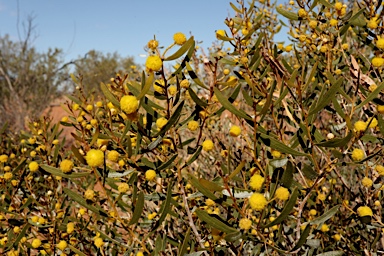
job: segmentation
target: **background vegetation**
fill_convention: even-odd
[[[3,127],[0,148],[1,180],[0,251],[9,255],[53,254],[70,255],[344,255],[381,255],[384,246],[382,214],[384,105],[382,92],[384,88],[382,68],[384,64],[383,11],[381,1],[355,1],[347,4],[335,1],[294,1],[278,6],[265,0],[246,3],[239,1],[231,5],[234,15],[225,19],[226,29],[215,31],[218,39],[207,56],[197,48],[194,38],[175,32],[173,45],[163,47],[155,40],[148,41],[148,58],[143,73],[117,74],[100,85],[101,97],[90,93],[85,75],[70,75],[76,87],[74,94],[68,96],[68,115],[56,124],[43,117],[29,124],[29,131],[12,135]],[[58,138],[62,126],[74,127],[72,137],[76,140],[70,148],[64,147],[65,141]],[[274,42],[273,38],[283,25],[289,28],[290,43]],[[278,18],[283,16],[288,20],[284,23]]]

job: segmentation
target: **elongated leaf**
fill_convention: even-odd
[[[249,120],[252,120],[252,118],[243,111],[241,110],[239,110],[233,106],[225,96],[221,93],[219,89],[215,87],[214,90],[215,94],[217,98],[224,108],[228,110],[232,113],[239,117]]]
[[[77,173],[67,174],[63,173],[60,169],[50,166],[43,164],[39,166],[49,173],[53,174],[52,175],[66,178],[71,179],[76,178],[85,177],[90,175],[91,174],[87,172]]]
[[[212,192],[200,183],[198,179],[191,174],[188,174],[188,176],[190,180],[191,185],[194,187],[205,196],[213,200],[216,200],[217,198]]]
[[[148,78],[146,80],[145,84],[140,93],[137,97],[138,101],[139,100],[146,95],[149,90],[151,87],[154,79],[154,75],[153,72],[150,72],[150,74]]]
[[[74,192],[69,189],[64,187],[63,190],[69,197],[78,203],[82,206],[98,214],[102,213],[107,216],[108,214],[102,209],[98,206],[94,206],[87,203],[85,199],[80,195]]]
[[[362,107],[366,104],[373,100],[375,98],[376,98],[379,93],[384,90],[384,82],[380,84],[374,91],[370,93],[366,99],[359,104],[356,108],[356,110]]]
[[[297,188],[296,186],[292,193],[289,200],[284,207],[284,208],[280,214],[276,219],[269,223],[264,226],[264,228],[266,228],[271,227],[280,223],[286,219],[288,218],[288,216],[291,212],[296,203],[297,198],[299,193]]]
[[[316,105],[316,107],[309,112],[309,116],[315,114],[326,106],[332,99],[338,90],[344,79],[345,78],[341,77],[334,83],[332,85],[326,93],[320,97],[318,102]],[[330,79],[331,83],[332,83],[332,79]]]
[[[342,147],[344,146],[351,140],[352,136],[352,132],[350,132],[346,137],[342,138],[336,138],[323,142],[317,143],[316,146],[323,147],[329,147],[333,148],[338,147]]]
[[[186,68],[188,72],[189,75],[194,82],[198,85],[206,89],[210,89],[209,88],[205,86],[203,82],[199,79],[188,62],[186,62]]]
[[[302,168],[302,172],[306,178],[310,179],[314,179],[319,176],[318,175],[318,174],[310,165],[304,164],[304,167]]]
[[[294,167],[291,161],[288,161],[285,171],[284,171],[282,176],[281,181],[284,187],[290,188],[292,184],[293,180]]]
[[[276,10],[277,12],[290,20],[299,20],[299,18],[297,14],[293,12],[287,11],[286,9],[279,7],[277,7]]]
[[[88,256],[82,252],[81,251],[70,244],[67,245],[69,249],[75,253],[80,256]]]
[[[169,61],[174,60],[180,57],[192,47],[196,46],[195,45],[194,37],[192,35],[175,53],[170,56],[169,56],[164,59],[165,61]]]
[[[231,1],[230,4],[232,8],[235,12],[239,13],[239,14],[243,12],[235,6]]]
[[[162,141],[163,140],[163,136],[158,136],[157,138],[148,145],[148,150],[152,150],[156,148]]]
[[[12,243],[8,244],[6,251],[7,250],[11,248],[15,245],[18,245],[20,241],[25,235],[28,230],[31,226],[30,222],[29,224],[28,222],[23,228],[16,238]]]
[[[75,156],[82,164],[86,164],[86,160],[85,159],[80,153],[77,148],[73,145],[71,146],[71,150]]]
[[[229,176],[228,179],[230,180],[234,178],[242,169],[245,165],[245,161],[242,161],[236,168]]]
[[[189,227],[186,233],[182,244],[181,243],[181,247],[179,249],[179,254],[177,255],[181,256],[184,256],[186,253],[189,245],[190,239],[190,234],[191,228]]]
[[[294,251],[300,248],[307,240],[308,235],[310,234],[311,226],[309,225],[307,225],[304,230],[295,246],[291,251]]]
[[[135,208],[131,219],[129,223],[129,225],[132,225],[137,223],[140,218],[143,211],[144,205],[144,195],[142,191],[140,191],[137,198]]]
[[[308,156],[308,154],[301,152],[295,150],[289,146],[286,145],[274,138],[268,135],[262,134],[260,137],[261,140],[265,145],[270,147],[274,149],[283,153],[290,154],[296,156]]]
[[[218,184],[214,182],[212,182],[202,178],[200,178],[199,181],[202,186],[203,184],[203,186],[211,191],[222,191],[223,189],[223,187]]]
[[[344,255],[344,251],[331,251],[329,252],[322,253],[315,255],[318,256],[342,256]]]
[[[100,87],[105,97],[115,106],[119,108],[120,108],[120,103],[116,98],[110,91],[105,84],[101,82]]]
[[[172,165],[172,164],[178,155],[179,154],[174,154],[169,160],[163,163],[158,167],[157,168],[158,171],[164,170],[165,169]]]
[[[159,212],[161,213],[159,220],[157,221],[155,225],[152,229],[152,231],[158,228],[162,223],[165,219],[168,214],[171,210],[169,206],[172,198],[172,193],[173,183],[171,182],[168,184],[166,198],[163,202],[162,204]]]
[[[309,222],[313,225],[318,225],[322,223],[323,223],[329,219],[337,213],[340,207],[340,205],[336,205],[327,211],[322,215],[315,219]]]
[[[202,150],[202,146],[199,146],[196,151],[187,161],[185,165],[186,166],[190,165],[193,162],[197,159],[200,154]]]
[[[238,231],[235,228],[228,226],[225,222],[221,220],[219,216],[215,215],[214,217],[209,214],[205,211],[200,209],[196,209],[196,211],[195,211],[199,219],[205,222],[209,225],[227,234],[234,233]]]
[[[153,137],[155,137],[163,135],[177,122],[180,117],[181,113],[182,110],[184,105],[184,101],[182,101],[178,106],[175,111],[171,117],[168,121],[166,125]]]
[[[208,105],[208,103],[200,99],[196,94],[191,88],[188,88],[188,91],[191,98],[197,105],[203,107],[207,107]]]

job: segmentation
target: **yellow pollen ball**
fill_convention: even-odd
[[[384,49],[384,38],[379,38],[376,42],[376,47],[380,49]]]
[[[199,123],[197,121],[193,120],[191,121],[189,121],[187,126],[190,131],[194,131],[198,129],[199,127]]]
[[[147,170],[145,173],[145,177],[147,181],[154,181],[156,177],[156,172],[153,170]]]
[[[158,118],[156,121],[156,125],[158,129],[161,129],[167,124],[168,120],[166,118],[162,117]]]
[[[305,9],[299,9],[297,14],[299,14],[297,15],[301,18],[305,18],[307,15],[307,13]]]
[[[148,57],[145,64],[146,67],[149,72],[158,71],[162,68],[162,61],[160,57],[156,55],[152,55]]]
[[[367,128],[367,123],[363,121],[357,121],[356,123],[355,121],[354,127],[356,131],[361,132],[366,130]]]
[[[256,174],[252,176],[249,183],[250,187],[255,190],[259,190],[261,189],[263,184],[265,180],[261,175],[257,174]]]
[[[384,59],[380,57],[374,57],[372,60],[372,65],[375,67],[380,67],[384,65]]]
[[[55,246],[62,251],[66,249],[68,245],[66,241],[62,240]]]
[[[364,159],[365,154],[364,151],[358,148],[354,148],[352,152],[352,156],[351,154],[353,160],[356,161],[362,161],[360,160]]]
[[[241,220],[240,218],[239,224],[239,228],[244,230],[248,230],[250,229],[252,225],[252,221],[251,220],[246,218],[242,218]]]
[[[240,135],[241,133],[241,128],[238,126],[235,125],[231,127],[229,132],[230,136],[236,137]]]
[[[137,111],[139,105],[138,101],[136,97],[132,95],[126,95],[121,98],[120,103],[121,110],[122,110],[127,114],[131,114]]]
[[[120,185],[119,183],[118,190],[120,193],[124,193],[128,191],[129,187],[130,186],[126,183],[121,183]]]
[[[376,164],[375,169],[378,173],[380,176],[384,176],[384,166],[382,165],[377,165]]]
[[[214,148],[214,144],[212,140],[206,139],[208,140],[205,140],[202,144],[203,150],[207,152],[212,150]]]
[[[67,173],[71,171],[73,169],[74,165],[72,161],[67,159],[63,160],[60,164],[60,169],[63,173]]]
[[[284,187],[280,187],[276,190],[275,195],[275,197],[279,200],[284,201],[288,200],[288,199],[290,195],[290,193],[288,189]]]
[[[175,44],[179,45],[183,45],[186,41],[186,37],[183,33],[179,32],[177,33],[175,33],[173,37]]]
[[[113,151],[108,152],[107,157],[107,159],[113,162],[117,162],[119,158],[119,154],[120,155],[116,150],[111,150]]]
[[[373,182],[370,178],[366,177],[365,176],[362,180],[362,184],[363,186],[368,188],[372,186]]]
[[[30,171],[33,172],[37,171],[39,168],[39,164],[37,162],[33,161],[29,163],[29,167],[28,165]]]
[[[98,237],[96,239],[95,237],[94,244],[97,248],[98,248],[102,247],[104,244],[104,242],[102,238]]]
[[[41,246],[42,243],[40,239],[36,238],[35,240],[34,238],[31,244],[33,248],[37,248]]]
[[[357,212],[360,217],[369,216],[373,216],[373,213],[370,207],[366,206],[360,206],[359,208],[358,206]]]
[[[267,201],[263,194],[257,193],[258,192],[254,193],[250,196],[249,201],[250,205],[253,210],[259,211],[263,210],[266,206],[267,205]]]
[[[86,160],[88,165],[91,167],[96,167],[100,166],[104,164],[104,155],[103,151],[94,149],[90,149],[92,150],[89,150],[85,157]]]
[[[84,197],[88,200],[93,200],[95,195],[95,194],[94,190],[90,189],[87,189],[84,194]]]

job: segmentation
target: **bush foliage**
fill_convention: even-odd
[[[15,136],[2,130],[0,153],[1,177],[0,251],[9,255],[53,254],[70,255],[365,255],[380,255],[384,249],[382,214],[383,180],[384,173],[382,148],[384,127],[383,76],[382,72],[384,47],[382,6],[381,1],[357,1],[346,3],[331,0],[295,1],[276,6],[268,1],[230,4],[236,15],[225,20],[226,30],[216,30],[217,41],[207,56],[200,52],[194,38],[176,32],[172,46],[162,48],[155,39],[148,42],[149,57],[140,80],[118,74],[107,84],[101,83],[103,98],[85,96],[82,81],[72,74],[77,89],[68,102],[68,115],[58,124],[53,124],[46,117],[31,123],[28,131]],[[69,148],[62,147],[65,142],[59,138],[61,126],[72,126],[75,130],[72,135],[77,141]],[[273,39],[283,25],[287,27],[291,44],[286,45]]]

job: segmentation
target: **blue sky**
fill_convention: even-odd
[[[203,41],[202,47],[207,48],[215,41],[215,30],[226,28],[224,21],[226,17],[233,16],[234,12],[230,6],[228,0],[195,0],[191,1],[181,0],[148,0],[144,1],[136,0],[117,0],[109,1],[95,0],[91,1],[83,0],[8,0],[0,0],[0,37],[9,34],[14,41],[18,39],[17,25],[19,16],[19,27],[20,35],[23,36],[23,30],[22,23],[26,21],[28,16],[34,16],[35,31],[37,36],[33,45],[40,51],[45,51],[50,47],[63,49],[67,61],[74,59],[93,49],[107,53],[117,52],[123,56],[133,56],[138,65],[145,62],[145,58],[138,56],[145,53],[144,46],[155,34],[161,45],[167,46],[173,42],[172,37],[175,32],[182,32],[188,36],[192,33],[197,41]]]

